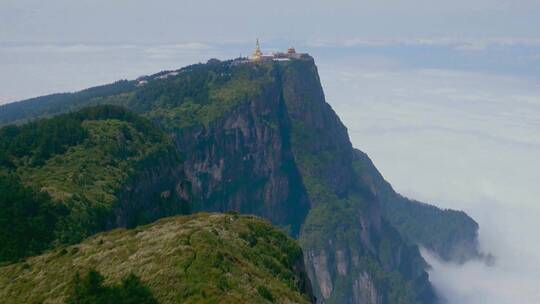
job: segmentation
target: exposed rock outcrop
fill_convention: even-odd
[[[397,301],[415,301],[431,304],[435,298],[425,270],[426,265],[415,246],[405,243],[398,234],[382,217],[376,194],[358,176],[354,168],[354,152],[345,127],[325,100],[315,64],[311,57],[282,63],[253,64],[252,69],[270,79],[259,92],[209,124],[192,126],[173,132],[177,148],[185,158],[184,165],[187,178],[192,186],[196,209],[218,211],[232,210],[264,216],[274,223],[287,228],[294,235],[298,235],[305,252],[306,266],[314,287],[314,292],[320,303],[360,303],[368,298],[378,303],[391,303]]]
[[[367,272],[362,272],[359,276],[354,282],[353,289],[353,293],[354,297],[353,302],[355,304],[378,304],[382,303],[382,298],[378,294],[377,290],[374,285],[372,280]]]
[[[191,210],[191,186],[185,176],[181,160],[174,149],[167,149],[154,154],[137,164],[137,169],[122,188],[117,193],[118,200],[114,209],[114,215],[108,224],[109,229],[119,227],[132,227],[164,217],[179,214],[188,214]]]
[[[224,211],[233,210],[243,213],[260,215],[289,230],[292,235],[297,235],[309,208],[309,201],[306,194],[290,148],[290,125],[281,95],[279,82],[272,82],[250,100],[241,104],[221,118],[206,126],[199,125],[181,130],[173,135],[178,149],[184,158],[185,174],[191,184],[195,210]]]

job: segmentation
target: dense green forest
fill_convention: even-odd
[[[17,176],[13,174],[0,172],[0,245],[0,262],[16,260],[25,256],[38,254],[45,249],[48,249],[55,238],[55,231],[60,218],[66,215],[67,211],[63,206],[52,203],[48,194],[44,192],[36,191],[30,188],[23,186]]]
[[[159,164],[165,159],[177,164],[179,158],[167,136],[148,121],[122,108],[114,106],[98,106],[18,126],[13,125],[0,128],[0,149],[1,153],[0,179],[1,191],[0,228],[2,239],[13,246],[3,246],[0,261],[9,261],[38,253],[56,243],[72,243],[80,241],[85,237],[109,227],[115,206],[118,202],[118,192],[137,172]],[[184,206],[171,209],[172,214],[189,212]],[[132,224],[149,222],[142,215],[132,220]]]
[[[51,156],[64,153],[70,147],[79,144],[88,137],[88,131],[82,125],[84,121],[97,120],[95,121],[114,119],[132,123],[136,130],[146,136],[153,140],[158,140],[161,135],[160,131],[149,122],[122,108],[113,106],[98,106],[89,108],[73,113],[60,115],[51,119],[44,119],[19,126],[15,125],[11,125],[0,128],[0,163],[7,169],[11,169],[23,163],[33,166],[43,165]]]

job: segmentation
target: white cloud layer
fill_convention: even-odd
[[[319,66],[328,99],[348,127],[353,144],[367,152],[383,174],[400,192],[408,196],[445,207],[465,210],[479,222],[481,247],[486,251],[491,252],[498,258],[496,264],[490,268],[480,262],[471,262],[461,266],[444,263],[425,253],[433,268],[430,275],[439,293],[452,304],[493,304],[540,303],[540,242],[537,234],[540,229],[539,179],[540,163],[540,85],[526,78],[460,71],[389,68],[375,69],[361,65],[330,64]]]
[[[531,37],[529,38],[506,38],[502,37],[492,38],[470,38],[462,37],[458,38],[444,37],[426,37],[424,38],[381,38],[377,39],[363,38],[326,39],[316,39],[307,41],[307,45],[315,47],[373,47],[406,46],[433,46],[448,47],[460,50],[484,50],[490,47],[504,46],[509,47],[518,47],[522,46],[529,47],[536,47],[540,46],[540,38]]]

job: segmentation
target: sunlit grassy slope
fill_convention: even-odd
[[[77,272],[84,273],[93,267],[105,276],[105,284],[115,284],[131,273],[135,274],[151,291],[159,303],[309,303],[308,297],[301,291],[305,277],[300,267],[302,256],[300,248],[295,241],[266,222],[258,218],[233,214],[198,214],[163,219],[152,224],[129,230],[119,229],[96,235],[79,244],[54,250],[19,263],[9,265],[0,268],[0,298],[7,303],[62,303],[71,290],[74,276]]]

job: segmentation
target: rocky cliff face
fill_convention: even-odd
[[[305,58],[283,63],[250,64],[251,68],[271,78],[259,92],[208,125],[196,125],[173,132],[176,145],[185,159],[184,164],[186,175],[191,185],[198,210],[226,211],[230,210],[261,215],[286,228],[294,235],[299,235],[305,254],[305,262],[319,303],[376,303],[411,302],[433,303],[434,295],[425,270],[426,265],[415,246],[406,244],[395,230],[382,218],[380,207],[375,194],[358,176],[353,167],[354,152],[344,126],[325,100],[313,59]]]
[[[290,122],[285,114],[285,109],[278,82],[270,82],[262,91],[247,102],[243,103],[207,127],[199,125],[181,130],[173,135],[177,146],[185,160],[184,165],[187,177],[192,186],[195,209],[217,211],[235,210],[242,213],[255,214],[268,218],[274,223],[287,228],[293,235],[297,235],[309,208],[309,203],[290,148]]]
[[[300,238],[301,243],[306,253],[305,259],[321,303],[371,303],[417,302],[432,303],[435,298],[424,269],[426,265],[415,246],[407,245],[395,230],[382,218],[379,203],[375,194],[356,174],[353,162],[354,152],[345,127],[331,108],[325,101],[315,65],[307,60],[288,65],[282,73],[283,94],[290,120],[293,121],[292,150],[306,186],[312,207],[304,224]]]
[[[177,153],[169,148],[149,156],[137,164],[133,174],[128,179],[117,193],[118,201],[115,203],[113,213],[108,223],[108,229],[119,227],[131,227],[150,222],[157,219],[172,215],[181,214],[187,214],[191,212],[191,187],[185,176],[182,164]]]

